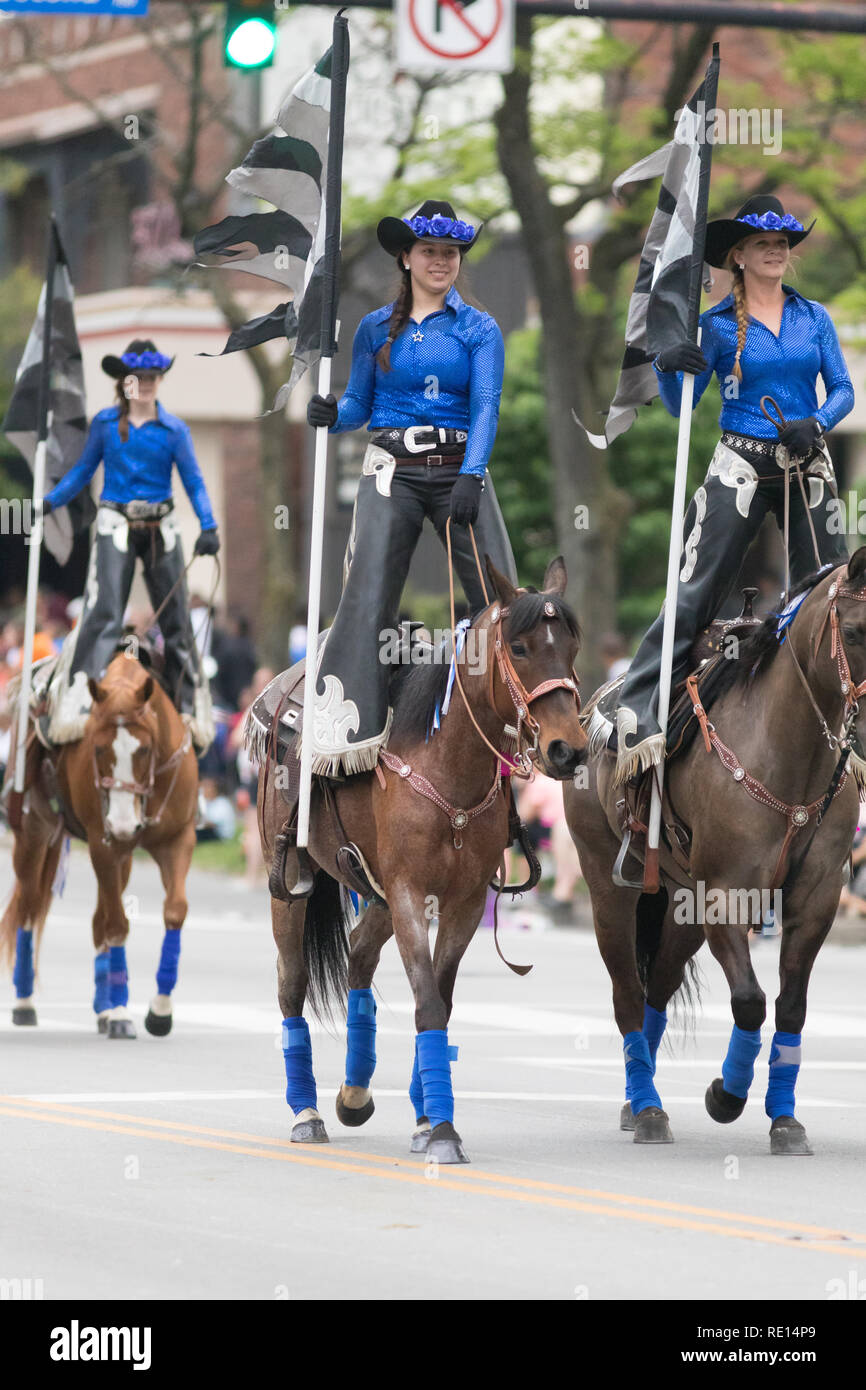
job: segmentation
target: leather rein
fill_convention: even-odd
[[[512,702],[516,718],[517,748],[515,760],[491,743],[476,720],[461,680],[457,654],[450,516],[445,526],[449,565],[450,611],[455,648],[452,660],[456,684],[475,730],[496,759],[492,785],[482,801],[470,809],[453,806],[441,792],[402,758],[383,749],[379,750],[379,762],[405,780],[412,789],[434,803],[449,817],[455,851],[463,847],[462,831],[470,821],[488,809],[497,798],[501,780],[501,764],[505,762],[511,775],[528,778],[533,774],[532,759],[537,752],[540,727],[530,708],[533,702],[555,689],[564,688],[573,694],[579,711],[580,701],[577,676],[547,679],[528,692],[513,665],[503,633],[503,623],[510,611],[508,606],[494,604],[491,619],[495,662],[488,662],[489,677],[487,693],[488,704],[496,712],[494,682],[497,673]],[[478,554],[473,529],[470,525],[469,530],[485,602],[490,602]],[[548,601],[545,605],[545,617],[556,617],[554,605]],[[532,742],[522,749],[521,744],[528,729]],[[378,766],[376,772],[384,786],[384,778]]]

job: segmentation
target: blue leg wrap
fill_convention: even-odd
[[[346,1085],[367,1088],[372,1078],[376,1063],[375,1041],[376,1035],[376,1007],[372,989],[351,989],[348,994],[347,1028]]]
[[[33,948],[33,931],[18,927],[16,938],[16,951],[13,979],[17,999],[28,999],[33,993],[34,979]]]
[[[111,1005],[109,978],[109,963],[110,955],[108,950],[95,956],[94,965],[94,978],[95,988],[93,1006],[94,1012],[98,1014],[110,1011]]]
[[[795,1098],[795,1088],[801,1060],[801,1034],[796,1034],[776,1031],[772,1041],[769,1063],[769,1079],[765,1104],[766,1114],[772,1119],[782,1116],[794,1116]]]
[[[307,1108],[317,1109],[317,1092],[313,1069],[311,1041],[307,1021],[301,1017],[283,1019],[282,1030],[282,1041],[287,1081],[286,1100],[296,1115]]]
[[[654,1065],[651,1057],[649,1045],[643,1032],[635,1030],[625,1035],[623,1043],[627,1081],[627,1095],[635,1115],[652,1106],[662,1108],[660,1099],[653,1082]]]
[[[181,929],[166,929],[156,976],[158,992],[164,995],[170,995],[177,981],[178,966],[181,944]]]
[[[643,1026],[642,1031],[648,1045],[653,1075],[655,1074],[656,1058],[657,1051],[667,1023],[667,1015],[665,1011],[658,1011],[645,1002]],[[631,1090],[627,1073],[626,1086],[626,1100],[631,1103]]]
[[[125,946],[114,946],[109,948],[109,975],[110,1007],[127,1006],[129,997],[127,965]]]
[[[741,1030],[738,1026],[733,1025],[728,1051],[722,1066],[722,1076],[724,1088],[729,1094],[745,1099],[754,1076],[754,1066],[761,1047],[761,1029],[751,1031]]]
[[[447,1029],[441,1030],[428,1030],[417,1035],[416,1043],[418,1064],[423,1088],[424,1112],[428,1118],[432,1128],[443,1122],[453,1123],[454,1105],[450,1063],[457,1058],[457,1047],[449,1047]]]
[[[414,1109],[417,1122],[425,1115],[424,1107],[424,1095],[418,1059],[417,1036],[414,1061],[409,1090],[409,1097]]]

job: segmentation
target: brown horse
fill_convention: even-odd
[[[86,841],[97,880],[98,896],[93,922],[98,1028],[112,1038],[135,1038],[135,1030],[129,1013],[125,942],[130,927],[123,904],[134,848],[146,848],[158,865],[165,890],[164,917],[166,930],[157,977],[158,990],[145,1020],[147,1031],[162,1037],[172,1029],[171,992],[176,980],[181,928],[187,913],[185,882],[196,838],[198,768],[190,736],[169,697],[135,658],[119,653],[111,662],[102,680],[89,682],[94,704],[82,739],[47,751],[29,730],[24,810],[14,834],[13,866],[17,882],[0,925],[0,949],[13,966],[17,1000],[12,1022],[31,1025],[37,1022],[32,999],[35,953],[50,905],[65,829]]]
[[[614,758],[603,746],[604,729],[589,706],[586,718],[597,722],[591,738],[587,789],[565,788],[566,814],[591,894],[597,940],[613,985],[614,1013],[624,1040],[627,1086],[620,1128],[634,1130],[634,1142],[670,1142],[672,1136],[654,1081],[656,1051],[666,1023],[666,1005],[684,982],[686,966],[705,939],[729,982],[734,1027],[721,1074],[706,1091],[706,1107],[713,1120],[727,1124],[743,1113],[758,1054],[767,1005],[750,960],[749,931],[772,913],[781,928],[780,977],[765,1106],[773,1154],[811,1154],[804,1127],[793,1116],[810,971],[837,911],[858,817],[857,779],[864,771],[859,742],[866,729],[866,715],[857,702],[866,687],[866,546],[844,566],[803,582],[794,619],[773,615],[735,647],[708,716],[697,702],[698,733],[689,749],[666,766],[664,826],[685,826],[691,836],[687,872],[671,852],[672,830],[661,853],[662,889],[655,896],[614,884],[611,877],[622,833],[616,805],[624,790],[613,785]]]
[[[394,695],[394,718],[387,748],[376,771],[355,776],[332,791],[337,813],[328,810],[320,785],[314,784],[309,854],[316,870],[312,897],[291,902],[272,900],[272,926],[278,950],[278,997],[282,1013],[288,1101],[295,1114],[291,1138],[296,1142],[328,1142],[317,1104],[308,1026],[302,1016],[306,997],[318,1013],[329,996],[348,994],[348,1039],[346,1077],[337,1100],[337,1117],[346,1125],[362,1125],[374,1111],[370,1085],[375,1064],[375,1006],[371,986],[382,948],[393,933],[415,998],[416,1059],[410,1092],[418,1123],[411,1147],[445,1162],[467,1162],[453,1122],[453,1098],[447,1030],[458,967],[482,915],[489,886],[508,843],[509,818],[498,752],[506,742],[506,726],[518,727],[518,758],[529,730],[536,766],[557,779],[571,776],[586,747],[573,668],[580,641],[576,618],[563,599],[567,577],[561,557],[548,566],[542,593],[516,588],[487,561],[496,598],[472,624],[456,662],[409,666]],[[353,883],[337,864],[336,853],[349,839],[361,850],[375,891],[346,947],[345,885]],[[276,836],[286,815],[274,777],[261,776],[258,820],[266,858],[272,864]],[[432,955],[427,937],[432,923],[439,926]],[[457,675],[449,703],[444,699],[452,668]],[[295,856],[287,882],[297,882],[298,864]],[[436,709],[442,714],[440,727],[431,734]],[[469,661],[470,648],[483,659]]]

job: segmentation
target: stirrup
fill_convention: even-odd
[[[283,828],[276,836],[273,862],[268,881],[268,886],[271,897],[284,902],[290,902],[312,896],[314,889],[314,871],[306,849],[296,847],[297,827],[287,821]],[[287,857],[289,849],[295,849],[298,863],[298,878],[292,890],[287,887],[285,879]]]
[[[616,860],[612,870],[612,881],[615,886],[632,888],[644,891],[643,874],[639,880],[628,879],[624,876],[623,871],[625,861],[629,854],[632,836],[631,828],[626,828]],[[633,855],[634,862],[640,863]]]

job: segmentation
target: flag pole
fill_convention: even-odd
[[[694,390],[694,374],[684,372],[680,410],[660,667],[658,707],[658,726],[666,737],[669,712],[678,593]],[[705,99],[702,151],[690,273],[688,337],[700,344],[699,312],[712,152],[707,115],[715,109],[720,61],[718,43],[714,43],[704,89]],[[654,770],[648,826],[643,886],[645,892],[659,891],[659,848],[665,763],[663,758]]]
[[[43,534],[41,503],[44,491],[48,434],[50,426],[50,396],[51,346],[55,269],[57,265],[58,241],[56,218],[52,212],[49,228],[45,290],[42,354],[37,397],[37,438],[33,471],[33,485],[23,648],[22,674],[16,722],[16,756],[12,794],[9,807],[9,819],[14,828],[20,826],[21,804],[24,788],[28,716],[31,686],[41,550]]]
[[[330,393],[331,360],[336,348],[336,318],[339,289],[342,165],[346,91],[349,60],[348,22],[341,9],[334,18],[331,69],[332,80],[325,201],[325,239],[323,272],[321,343],[317,392],[326,397]],[[311,525],[310,564],[307,621],[306,672],[303,705],[297,847],[302,850],[308,845],[312,774],[313,730],[320,610],[327,462],[328,427],[317,427]],[[305,866],[301,863],[296,890],[312,886],[306,884]]]

